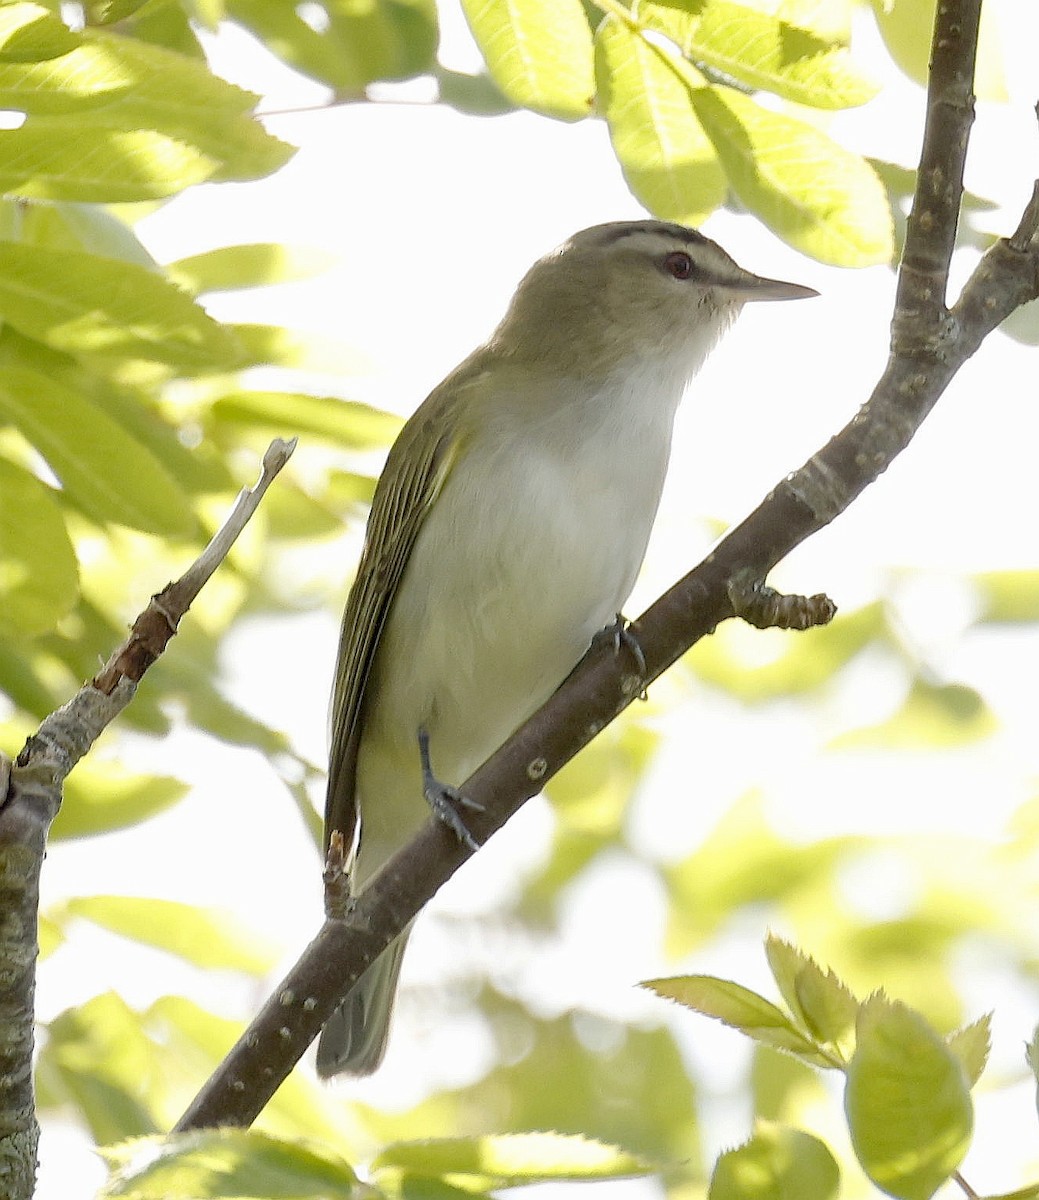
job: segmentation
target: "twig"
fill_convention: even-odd
[[[1032,198],[1014,237],[997,243],[985,255],[950,314],[944,303],[967,140],[972,119],[971,76],[976,47],[979,0],[946,0],[938,8],[935,31],[936,69],[930,89],[920,184],[908,229],[887,368],[869,400],[845,429],[788,478],[694,570],[655,603],[632,627],[645,660],[646,680],[652,680],[734,611],[729,589],[750,577],[760,579],[806,537],[831,521],[882,473],[909,441],[955,373],[988,332],[1020,304],[1039,295],[1039,192]],[[247,1125],[255,1118],[350,987],[471,853],[431,819],[408,846],[395,856],[340,918],[330,919],[177,1124],[180,1130],[225,1124]],[[625,673],[624,660],[600,643],[552,697],[461,789],[485,810],[466,817],[475,837],[483,843],[533,794],[638,695],[645,681]]]
[[[26,743],[10,771],[6,787],[0,790],[0,982],[0,1196],[14,1200],[33,1196],[39,1131],[35,1113],[32,1071],[35,972],[40,873],[48,830],[60,806],[64,779],[101,733],[132,699],[141,676],[162,652],[194,598],[224,558],[256,508],[268,486],[291,454],[296,442],[277,440],[267,449],[258,485],[241,493],[231,515],[186,573],[156,596],[135,623],[127,640],[113,655],[94,681],[85,685],[66,705],[47,716]]]

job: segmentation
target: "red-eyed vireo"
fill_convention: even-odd
[[[813,289],[751,275],[699,231],[647,219],[601,225],[582,231],[530,268],[494,334],[437,387],[407,422],[390,452],[375,493],[360,565],[345,609],[334,689],[325,833],[342,832],[355,893],[414,833],[428,813],[427,802],[466,838],[457,786],[545,701],[623,606],[639,572],[664,482],[676,409],[687,385],[746,302],[815,296]],[[321,1075],[369,1073],[383,1056],[406,932],[363,976],[322,1031],[316,1062]]]

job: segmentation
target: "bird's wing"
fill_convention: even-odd
[[[460,447],[454,422],[444,418],[451,409],[429,403],[438,395],[435,391],[405,426],[391,450],[376,489],[359,566],[344,612],[332,704],[330,754],[325,819],[325,849],[334,829],[342,832],[348,855],[353,845],[357,819],[355,784],[357,752],[361,732],[364,695],[378,643],[419,530],[449,474]]]

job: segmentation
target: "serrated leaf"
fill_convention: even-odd
[[[0,457],[0,630],[11,636],[32,636],[45,632],[72,609],[78,597],[78,572],[75,554],[62,514],[50,488],[19,466]],[[0,382],[0,414],[2,410],[2,386]]]
[[[789,22],[781,13],[768,13],[732,0],[707,0],[693,12],[661,2],[638,6],[638,18],[669,36],[695,65],[704,64],[751,88],[770,91],[788,100],[822,109],[841,109],[865,103],[877,93],[879,87],[859,70],[846,46],[842,42]]]
[[[130,1197],[134,1200],[195,1200],[206,1197],[264,1197],[273,1200],[317,1200],[322,1197],[355,1195],[356,1177],[347,1162],[317,1143],[281,1139],[253,1130],[223,1128],[167,1135],[161,1138],[139,1139],[102,1151],[114,1173],[98,1198]]]
[[[81,762],[64,786],[64,800],[50,832],[51,841],[91,836],[135,825],[179,802],[188,793],[188,786],[176,778],[130,772],[117,764],[88,758]]]
[[[5,193],[27,199],[109,203],[130,202],[164,198],[211,178],[217,172],[218,161],[161,132],[145,129],[131,131],[91,126],[88,121],[63,117],[33,117],[16,130],[0,130],[0,187]]]
[[[222,247],[173,262],[165,268],[168,275],[177,283],[193,294],[257,287],[277,283],[306,279],[320,274],[330,266],[333,260],[327,252],[314,247],[280,245],[271,243],[254,243]]]
[[[816,129],[789,116],[768,111],[748,97],[727,87],[692,87],[693,106],[726,171],[730,184],[742,202],[782,239],[820,261],[848,267],[890,262],[893,251],[892,219],[884,189],[869,164]]]
[[[256,935],[248,932],[230,915],[177,902],[144,897],[101,895],[69,899],[64,905],[67,912],[130,939],[165,951],[204,969],[228,969],[258,974],[272,967],[275,957],[268,946]]]
[[[947,1046],[959,1061],[971,1087],[977,1084],[986,1066],[991,1046],[991,1014],[985,1014],[980,1018],[956,1031],[946,1039]]]
[[[143,359],[193,369],[236,367],[242,352],[230,330],[213,320],[194,301],[158,274],[137,265],[66,250],[61,251],[0,241],[0,315],[21,333],[73,354],[94,354]]]
[[[497,1187],[563,1180],[571,1181],[628,1178],[649,1173],[654,1168],[617,1147],[580,1136],[551,1132],[530,1133],[432,1139],[391,1144],[377,1155],[372,1165],[376,1171],[392,1170],[431,1176],[471,1176]]]
[[[782,995],[792,1012],[803,1024],[813,1039],[832,1048],[843,1056],[851,1047],[859,1003],[843,982],[831,971],[823,971],[814,960],[789,943],[770,935],[766,942],[766,952],[771,970]]]
[[[35,371],[7,363],[0,372],[0,416],[18,429],[46,460],[72,499],[97,521],[123,524],[146,532],[170,536],[184,536],[195,527],[187,497],[152,454],[105,413],[80,394]]]
[[[98,201],[106,188],[120,189],[120,179],[109,161],[92,162],[104,144],[118,157],[117,168],[127,172],[123,190],[139,190],[148,196],[168,195],[184,186],[182,178],[252,179],[269,173],[285,163],[294,150],[270,135],[249,114],[259,98],[216,77],[204,63],[147,42],[99,29],[86,29],[75,35],[75,47],[44,63],[0,63],[0,106],[27,113],[29,118],[18,130],[0,131],[0,150],[10,172],[21,172],[22,182],[5,184],[22,195]],[[163,187],[163,171],[167,171],[170,179]],[[48,150],[48,137],[57,144]]]
[[[838,1195],[841,1172],[832,1153],[821,1140],[803,1131],[759,1120],[755,1124],[755,1134],[743,1145],[720,1156],[715,1165],[708,1189],[708,1200],[785,1200],[792,1197],[809,1197],[813,1200],[827,1200]]]
[[[921,1015],[902,1004],[874,995],[861,1006],[857,1030],[857,1046],[847,1071],[845,1106],[853,1147],[863,1169],[878,1187],[901,1200],[928,1200],[959,1166],[970,1143],[973,1121],[971,1098],[960,1062]]]
[[[595,62],[599,109],[607,120],[613,147],[632,193],[657,217],[697,226],[726,199],[726,179],[716,155],[693,110],[689,89],[668,63],[664,52],[614,15],[606,16],[595,34]]]
[[[565,120],[577,120],[590,115],[594,91],[592,32],[580,0],[461,0],[466,18],[494,79],[506,97],[518,105]]]
[[[848,732],[832,739],[831,748],[844,749],[866,747],[897,749],[939,748],[962,746],[990,736],[997,729],[997,720],[981,694],[973,688],[963,684],[935,684],[923,679],[916,679],[902,707],[892,717],[873,726]]]
[[[319,397],[305,394],[268,391],[244,391],[224,395],[212,406],[212,417],[217,421],[250,427],[286,436],[319,437],[350,449],[366,449],[389,446],[400,429],[400,418],[359,402],[345,401],[335,397]]]
[[[756,1041],[793,1054],[815,1065],[826,1066],[832,1065],[827,1055],[799,1030],[787,1014],[760,995],[734,982],[704,975],[693,975],[645,981],[640,985],[667,999],[673,1000],[696,1012],[719,1020]]]

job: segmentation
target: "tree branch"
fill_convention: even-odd
[[[722,540],[708,558],[656,602],[631,628],[645,657],[645,676],[632,673],[627,656],[604,644],[595,646],[548,702],[461,787],[465,795],[485,808],[466,817],[472,833],[482,843],[500,828],[516,810],[688,648],[734,613],[729,591],[749,574],[758,580],[803,540],[838,516],[904,449],[959,367],[972,355],[986,335],[1019,305],[1039,295],[1039,184],[1013,237],[997,242],[985,255],[950,313],[944,303],[962,188],[963,165],[973,114],[972,80],[981,0],[943,0],[937,11],[926,123],[917,190],[900,267],[889,362],[878,384],[855,418],[805,465],[778,484],[757,509]],[[471,852],[432,818],[377,876],[343,916],[326,920],[317,936],[177,1124],[179,1130],[229,1124],[246,1126],[256,1117],[354,982],[467,858]]]
[[[134,696],[139,679],[163,651],[193,599],[223,559],[254,512],[267,487],[288,460],[296,443],[277,440],[268,447],[259,483],[241,493],[230,516],[187,572],[156,595],[136,620],[129,636],[91,683],[85,685],[68,703],[46,717],[4,776],[7,786],[0,790],[0,1082],[0,1196],[16,1200],[33,1196],[39,1135],[31,1073],[40,872],[49,828],[60,807],[64,779],[105,729]]]

